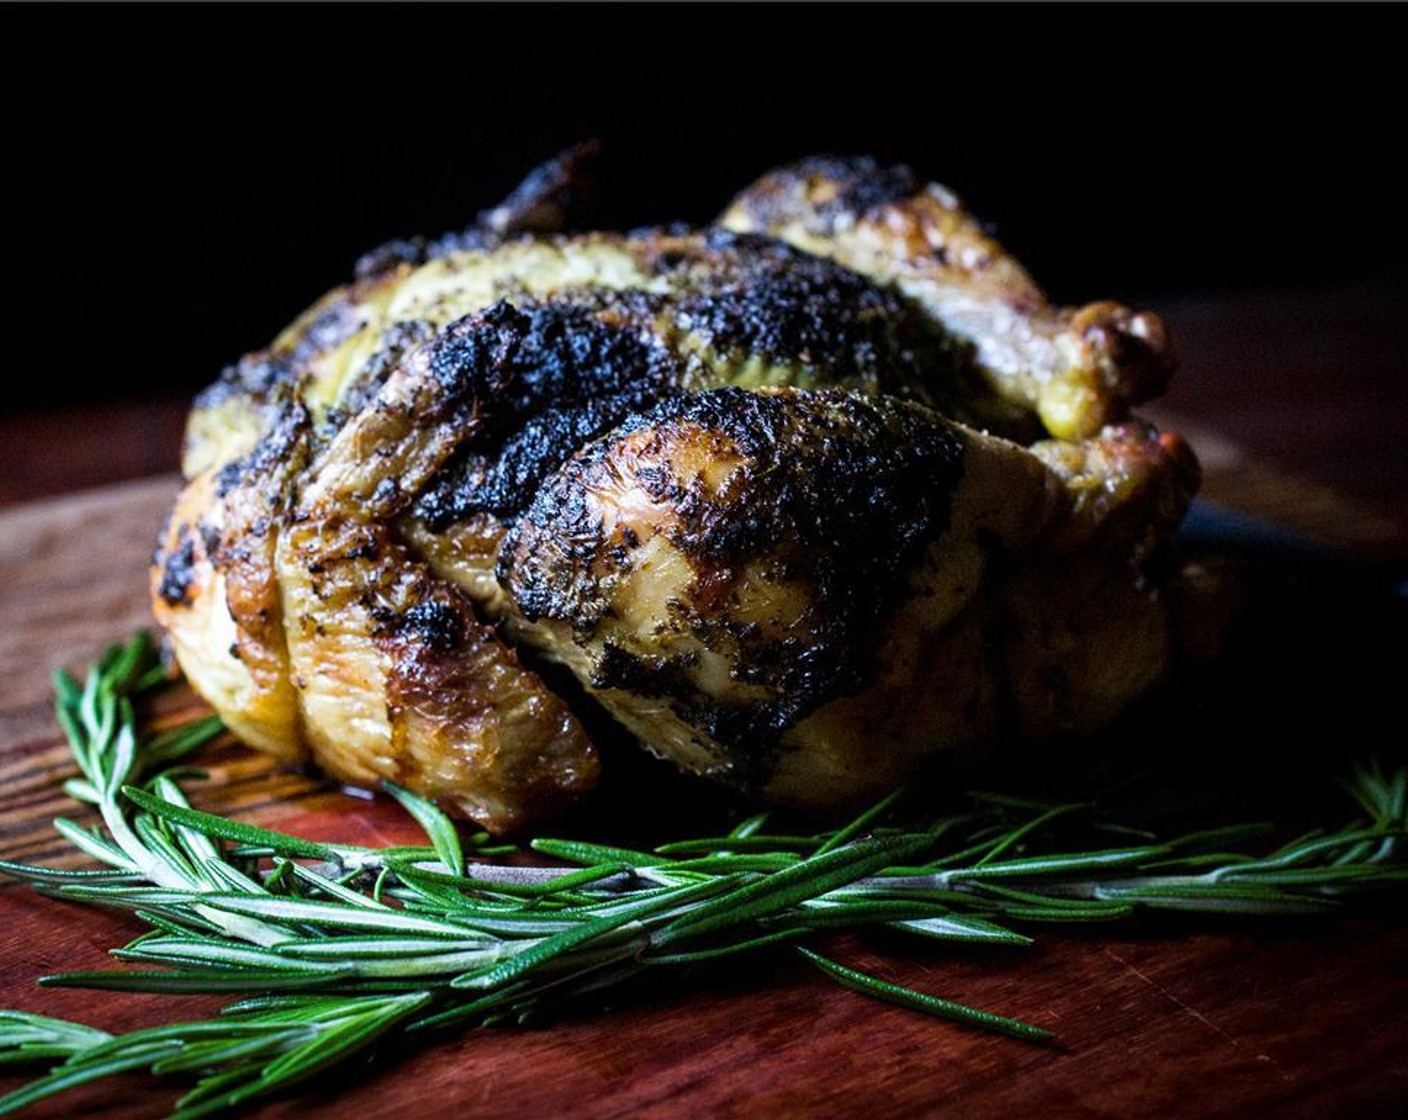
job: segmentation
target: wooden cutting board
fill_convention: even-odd
[[[471,1031],[391,1054],[253,1112],[259,1117],[407,1118],[453,1114],[484,1120],[554,1117],[917,1117],[925,1116],[1242,1117],[1404,1116],[1408,1108],[1408,928],[1392,914],[1361,914],[1310,926],[1207,925],[1042,933],[1030,951],[946,951],[941,947],[834,941],[834,954],[906,984],[1050,1027],[1060,1043],[1047,1049],[971,1032],[846,993],[799,964],[710,975],[707,982],[545,1028]],[[49,861],[65,852],[47,824],[58,813],[80,816],[58,787],[71,768],[49,709],[49,673],[56,667],[82,668],[101,648],[147,622],[144,564],[176,483],[167,477],[24,506],[0,515],[0,856]],[[48,971],[108,967],[106,951],[140,931],[130,919],[46,900],[20,884],[0,884],[0,1005],[77,1018],[116,1031],[214,1011],[214,1002],[35,988],[34,979]],[[332,790],[234,746],[213,751],[197,803],[317,838],[367,843],[410,843],[417,835],[397,809]],[[51,1100],[33,1116],[160,1117],[176,1094],[138,1077]],[[198,703],[183,693],[167,705],[174,716]]]

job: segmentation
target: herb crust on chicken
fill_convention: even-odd
[[[1110,303],[1056,308],[947,190],[864,159],[811,159],[763,176],[706,229],[561,234],[584,152],[553,160],[467,230],[435,241],[395,241],[362,259],[355,281],[321,299],[265,350],[242,359],[196,400],[182,463],[188,481],[163,532],[152,570],[153,608],[187,677],[246,742],[363,785],[388,778],[501,832],[560,811],[593,788],[600,764],[594,735],[611,726],[685,768],[785,804],[829,810],[875,795],[947,748],[1016,736],[1040,740],[1101,727],[1165,673],[1171,652],[1164,555],[1197,483],[1197,465],[1183,441],[1132,416],[1131,407],[1163,390],[1174,362],[1159,318]]]

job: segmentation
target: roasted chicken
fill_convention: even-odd
[[[550,162],[466,231],[434,241],[396,241],[362,259],[355,282],[323,298],[264,351],[245,357],[199,397],[188,427],[181,492],[151,570],[154,607],[186,676],[246,742],[363,785],[390,778],[500,832],[561,810],[594,786],[601,735],[631,738],[684,768],[785,804],[828,810],[874,795],[950,747],[1084,732],[1104,724],[1166,672],[1170,650],[1164,557],[1198,479],[1186,445],[1131,416],[1130,407],[1163,389],[1174,363],[1161,321],[1112,303],[1057,309],[946,190],[866,160],[814,159],[765,175],[706,229],[562,235],[584,152]]]

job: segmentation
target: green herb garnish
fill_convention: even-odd
[[[1095,807],[979,794],[963,812],[911,824],[897,823],[898,792],[838,830],[810,835],[769,835],[765,813],[728,833],[641,851],[568,840],[535,840],[536,852],[571,866],[517,866],[483,861],[504,851],[481,833],[464,846],[456,828],[435,806],[405,790],[390,791],[427,832],[428,846],[377,849],[309,841],[198,811],[185,800],[172,767],[222,730],[213,718],[147,738],[140,731],[131,700],[165,680],[147,637],[105,653],[81,686],[63,672],[56,677],[56,709],[81,773],[65,790],[100,811],[103,830],[55,821],[62,834],[106,869],[72,872],[0,861],[0,869],[55,897],[131,910],[149,929],[113,955],[150,968],[43,976],[40,984],[134,991],[241,995],[218,1016],[113,1036],[86,1026],[31,1014],[0,1011],[0,1063],[49,1063],[50,1071],[0,1100],[0,1115],[75,1086],[134,1069],[195,1081],[171,1115],[187,1119],[224,1111],[287,1088],[356,1054],[386,1036],[534,1018],[642,977],[748,952],[796,952],[848,989],[958,1023],[1041,1043],[1052,1036],[1043,1028],[899,986],[833,961],[809,946],[831,930],[886,928],[940,941],[1022,946],[1032,941],[1019,924],[1120,920],[1147,909],[1260,915],[1320,913],[1351,897],[1408,883],[1408,769],[1359,768],[1347,785],[1362,815],[1336,831],[1316,831],[1258,856],[1239,846],[1272,830],[1264,824],[1222,826],[1164,841],[1098,820]],[[1062,851],[1058,837],[1077,819],[1134,843]]]

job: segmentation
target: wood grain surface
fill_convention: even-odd
[[[1394,914],[1367,914],[1311,925],[1176,926],[1042,932],[1033,950],[978,952],[836,939],[835,956],[928,991],[1020,1017],[1055,1030],[1060,1045],[1042,1048],[975,1033],[865,1000],[792,963],[713,973],[598,1014],[537,1029],[478,1030],[389,1054],[253,1112],[257,1117],[424,1117],[457,1114],[488,1120],[534,1117],[846,1117],[1009,1116],[1142,1117],[1397,1117],[1408,1111],[1408,930]],[[71,768],[48,706],[48,675],[57,665],[80,669],[108,641],[121,639],[147,620],[144,570],[153,533],[174,493],[175,479],[164,477],[16,507],[0,518],[0,855],[47,861],[61,855],[47,822],[75,810],[58,789]],[[139,930],[129,919],[53,902],[8,882],[0,888],[0,1005],[77,1018],[115,1031],[213,1011],[213,1001],[35,988],[34,979],[51,970],[108,967],[107,951]],[[409,843],[417,833],[393,806],[338,792],[233,745],[207,755],[209,779],[194,790],[197,804],[314,837],[370,843]],[[34,1116],[161,1116],[175,1094],[138,1077],[54,1098]],[[167,698],[162,717],[175,719],[198,703],[184,692]]]

